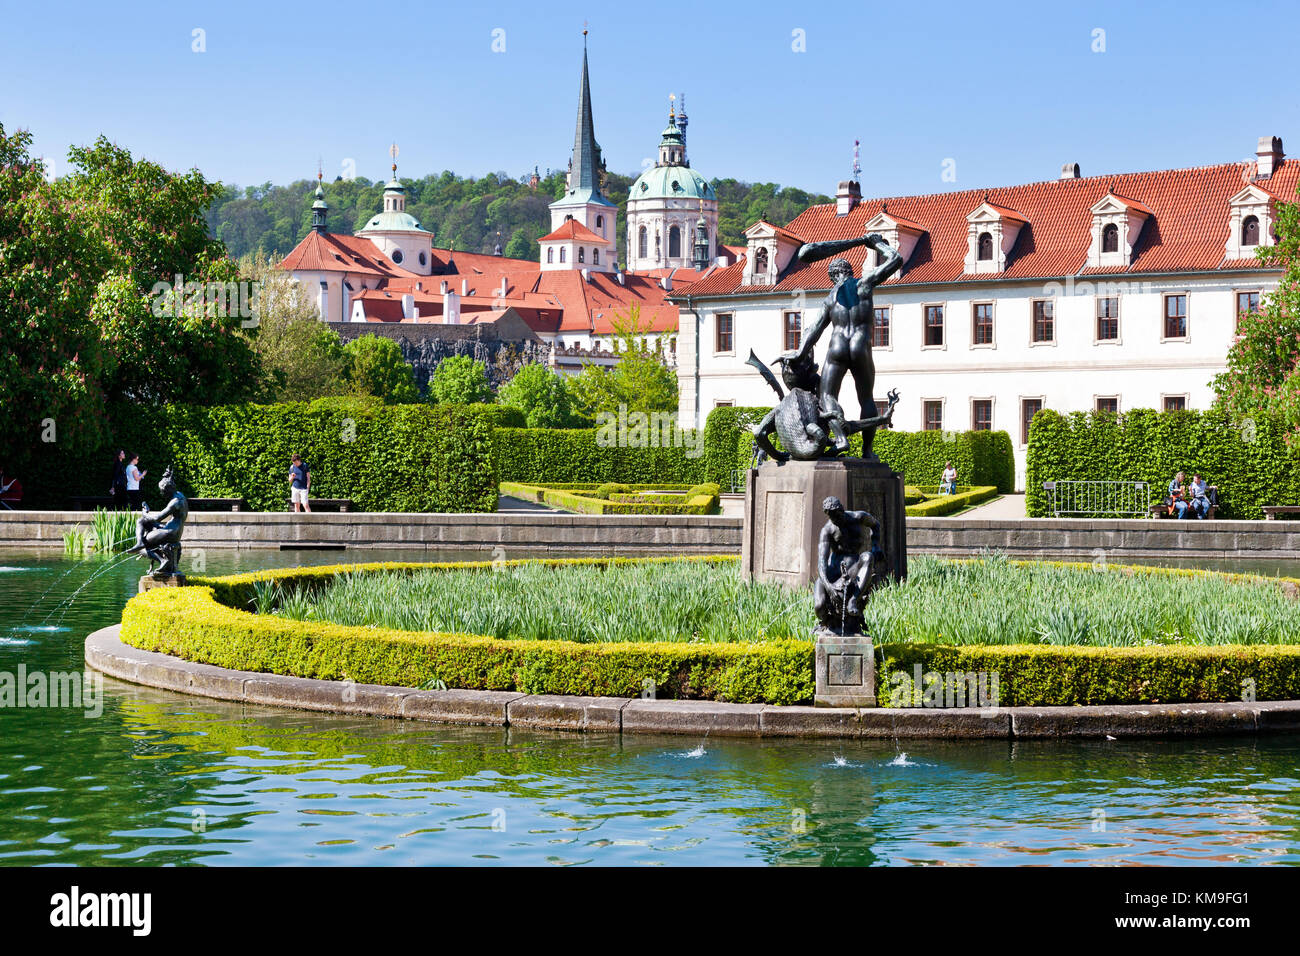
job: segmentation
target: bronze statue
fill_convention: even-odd
[[[151,565],[150,575],[155,578],[178,576],[181,553],[180,540],[189,510],[187,499],[178,489],[170,465],[159,480],[159,491],[170,499],[160,511],[151,513],[146,502],[137,521],[135,545],[127,553],[143,554],[149,558]]]
[[[819,406],[828,423],[834,450],[841,455],[847,451],[849,427],[837,396],[846,373],[851,373],[863,417],[859,422],[864,435],[863,458],[868,461],[878,460],[872,447],[876,429],[887,422],[887,416],[880,415],[873,396],[875,373],[872,352],[874,320],[873,290],[901,267],[903,258],[878,232],[856,239],[806,243],[796,254],[800,262],[811,263],[865,244],[876,250],[882,259],[881,264],[868,271],[864,263],[862,278],[854,281],[848,260],[837,258],[829,266],[829,276],[834,285],[824,302],[819,316],[796,352],[789,355],[789,361],[795,363],[810,361],[814,347],[829,324],[832,328],[825,368],[820,378]]]
[[[885,573],[883,552],[879,543],[880,523],[868,511],[847,511],[839,499],[833,496],[825,499],[822,507],[828,518],[819,537],[817,577],[814,587],[814,611],[821,627],[837,635],[854,635],[863,633],[863,611],[867,599]]]

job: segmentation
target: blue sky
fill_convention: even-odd
[[[1250,157],[1259,135],[1281,135],[1289,151],[1300,154],[1296,93],[1280,40],[1300,30],[1300,9],[1293,3],[842,3],[489,3],[193,2],[110,4],[0,2],[0,124],[32,130],[37,151],[64,166],[67,147],[105,135],[139,155],[239,185],[313,176],[319,156],[330,179],[354,159],[356,174],[376,178],[386,173],[389,143],[399,142],[401,174],[522,172],[566,164],[572,141],[584,19],[589,22],[595,128],[610,169],[633,174],[654,153],[671,92],[686,92],[691,163],[705,175],[776,182],[829,193],[850,172],[853,139],[861,138],[864,195],[897,195],[1055,179],[1063,162],[1080,162],[1084,175],[1234,161]],[[203,29],[206,52],[192,52],[194,29]],[[494,30],[504,30],[504,52],[493,52]]]

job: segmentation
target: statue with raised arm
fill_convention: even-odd
[[[814,611],[821,627],[837,635],[857,635],[863,633],[863,611],[867,598],[884,573],[884,556],[879,540],[881,530],[878,520],[867,511],[846,510],[838,497],[831,496],[824,500],[822,507],[828,519],[821,531],[818,544],[817,577],[814,586]]]
[[[864,244],[880,254],[880,264],[869,269],[864,265],[862,277],[855,280],[847,259],[837,258],[830,264],[829,273],[833,286],[822,306],[820,313],[796,352],[787,357],[790,362],[801,363],[810,361],[814,347],[830,325],[831,335],[820,382],[819,405],[829,427],[829,436],[835,453],[844,454],[848,449],[848,434],[855,430],[863,431],[863,458],[868,461],[878,460],[872,448],[875,432],[881,424],[888,424],[888,415],[880,415],[874,397],[875,371],[872,354],[874,319],[873,290],[902,267],[903,257],[876,232],[861,238],[809,243],[802,246],[797,253],[798,260],[808,263],[835,256]],[[862,415],[858,422],[849,423],[837,396],[846,373],[851,373]],[[860,429],[849,428],[850,424],[860,425]]]
[[[181,537],[189,509],[187,499],[178,489],[172,469],[169,465],[159,482],[159,491],[169,499],[165,506],[157,512],[150,512],[146,502],[137,521],[135,545],[126,553],[143,554],[149,558],[151,565],[150,576],[154,578],[174,577],[179,575],[179,565],[181,554]]]

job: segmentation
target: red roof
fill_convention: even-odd
[[[313,230],[280,262],[280,268],[289,271],[311,271],[340,272],[378,277],[414,277],[414,274],[396,265],[368,239],[340,234],[320,233]]]
[[[1245,187],[1239,163],[1192,168],[1040,182],[999,189],[982,189],[864,201],[849,213],[837,217],[834,203],[810,207],[786,227],[804,242],[861,237],[865,224],[888,204],[887,215],[905,217],[925,230],[906,265],[887,285],[1018,279],[1052,279],[1093,272],[1144,274],[1260,268],[1254,260],[1229,262],[1224,258],[1229,226],[1229,200]],[[1092,221],[1091,207],[1110,192],[1149,214],[1128,266],[1099,270],[1087,270]],[[974,275],[964,273],[968,229],[967,216],[985,200],[1026,220],[1010,253],[1005,272]],[[689,289],[694,296],[829,288],[828,260],[806,265],[794,263],[775,286],[742,287],[744,264],[740,262],[705,276]],[[1300,175],[1300,160],[1287,160],[1266,180],[1253,183],[1279,200],[1294,201]],[[845,255],[856,270],[861,267],[867,251],[859,247]]]
[[[612,243],[592,231],[575,220],[567,220],[558,228],[549,234],[540,238],[538,242],[565,240],[574,240],[591,243],[598,243],[608,245]]]

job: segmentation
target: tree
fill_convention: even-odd
[[[241,323],[240,308],[230,310],[227,284],[238,276],[221,243],[209,237],[205,209],[223,190],[196,171],[175,175],[100,138],[91,146],[70,149],[71,174],[47,183],[42,165],[29,156],[30,135],[22,130],[9,137],[0,125],[0,338],[6,345],[0,363],[0,454],[21,462],[51,420],[60,443],[94,444],[106,436],[107,408],[119,400],[207,403],[240,402],[253,394],[260,376],[256,356]],[[170,289],[177,275],[184,277],[180,291]]]
[[[582,372],[571,384],[577,411],[586,418],[594,419],[599,412],[617,413],[621,405],[630,410],[676,412],[678,405],[678,383],[676,373],[664,363],[661,354],[647,350],[646,336],[650,329],[649,324],[642,325],[639,305],[633,304],[626,315],[617,315],[612,323],[615,332],[614,351],[621,356],[612,368],[587,363]]]
[[[347,363],[346,378],[353,394],[375,396],[387,404],[406,404],[418,401],[419,394],[415,384],[413,367],[403,359],[400,346],[392,339],[368,333],[348,343],[343,350]]]
[[[429,379],[429,398],[436,403],[454,403],[464,404],[493,401],[493,393],[484,363],[463,355],[444,358],[438,365]]]
[[[498,398],[501,404],[517,408],[525,414],[527,426],[533,428],[563,428],[576,427],[585,423],[574,411],[573,402],[566,376],[556,373],[541,363],[524,365],[500,390]]]
[[[261,359],[264,375],[264,398],[269,402],[309,401],[317,398],[344,394],[348,389],[347,380],[348,360],[338,334],[319,320],[318,308],[301,285],[262,252],[241,259],[240,272],[259,289],[256,327],[253,331],[253,346]]]
[[[1256,255],[1262,264],[1282,267],[1284,271],[1277,289],[1263,297],[1260,312],[1240,314],[1237,338],[1227,355],[1227,370],[1213,379],[1217,406],[1236,418],[1246,418],[1263,413],[1277,415],[1286,423],[1292,435],[1300,433],[1300,206],[1292,202],[1277,206],[1276,245],[1258,249]]]

